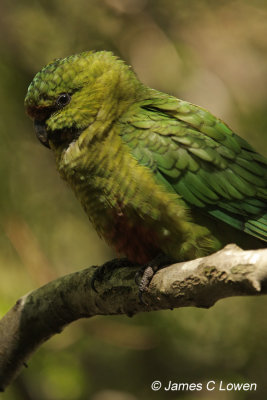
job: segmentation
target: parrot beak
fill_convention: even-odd
[[[40,120],[35,120],[34,122],[34,126],[36,134],[37,137],[42,144],[48,148],[50,148],[49,142],[48,133],[46,129],[45,120],[39,121]]]

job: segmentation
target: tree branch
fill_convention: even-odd
[[[92,288],[92,278],[97,267],[91,267],[62,277],[20,298],[15,305],[0,321],[0,389],[3,391],[19,372],[33,351],[53,335],[60,332],[69,323],[80,318],[101,315],[126,314],[131,316],[138,312],[193,306],[207,308],[212,306],[217,300],[232,296],[267,294],[267,249],[244,251],[235,245],[228,245],[223,250],[206,257],[175,264],[160,270],[154,276],[144,297],[147,304],[142,304],[138,298],[138,288],[135,282],[135,275],[141,266],[133,266],[126,260],[114,260],[106,264],[104,269],[103,280],[95,282],[97,293]],[[117,268],[111,268],[115,264]]]

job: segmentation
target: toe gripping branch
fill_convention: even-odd
[[[148,291],[149,285],[153,277],[158,270],[163,268],[169,265],[175,261],[163,254],[160,254],[152,260],[141,268],[135,275],[135,281],[138,286],[139,290],[138,297],[142,304],[147,304],[143,298],[143,294]],[[96,282],[102,283],[105,279],[109,279],[115,270],[124,267],[128,267],[132,264],[133,266],[137,264],[131,263],[126,257],[121,259],[115,259],[110,261],[106,263],[102,266],[96,268],[91,281],[91,286],[94,291],[98,294],[98,290],[96,288]]]
[[[158,270],[166,267],[176,261],[169,257],[164,254],[160,254],[157,256],[147,264],[141,270],[137,272],[135,279],[136,282],[139,288],[139,292],[138,295],[139,299],[142,304],[148,304],[144,301],[143,297],[143,294],[147,291],[150,283],[153,277]]]
[[[98,292],[95,286],[96,282],[98,282],[101,284],[104,280],[105,279],[110,279],[110,278],[115,270],[124,267],[128,267],[132,264],[131,263],[127,258],[118,258],[107,262],[100,267],[96,268],[91,281],[91,286],[93,290],[97,293],[99,293]]]

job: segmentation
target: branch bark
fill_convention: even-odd
[[[138,298],[138,288],[135,282],[135,275],[141,266],[133,266],[126,260],[114,260],[104,265],[103,281],[95,281],[97,292],[93,291],[91,283],[94,273],[98,267],[94,266],[62,277],[49,283],[19,299],[13,307],[0,321],[0,390],[4,390],[11,381],[16,377],[31,354],[45,341],[55,334],[61,332],[64,327],[73,321],[85,317],[92,317],[96,315],[103,315],[126,314],[131,316],[138,312],[161,310],[190,306],[209,308],[219,299],[232,296],[267,294],[267,249],[244,251],[235,245],[229,245],[220,251],[209,256],[186,262],[177,263],[158,271],[152,280],[144,297],[146,304],[142,304]],[[116,265],[116,269],[110,267]]]

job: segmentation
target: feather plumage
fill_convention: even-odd
[[[220,248],[227,242],[234,241],[246,247],[263,245],[267,240],[267,160],[256,152],[245,140],[234,134],[228,126],[203,108],[146,87],[138,80],[131,68],[109,52],[86,52],[81,54],[54,61],[38,73],[29,87],[25,102],[28,114],[34,119],[38,138],[55,152],[57,166],[61,175],[71,186],[99,234],[119,251],[124,253],[134,261],[144,262],[157,253],[162,252],[181,260],[205,255]],[[62,98],[69,101],[62,105]]]

